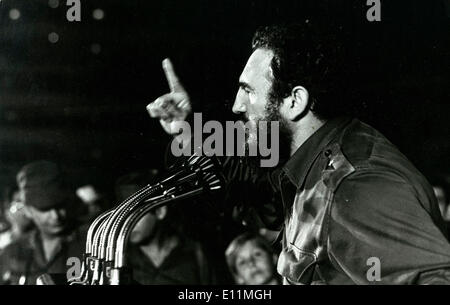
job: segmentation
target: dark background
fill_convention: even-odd
[[[303,21],[307,18],[338,21],[346,30],[346,46],[352,51],[345,64],[352,73],[346,82],[356,97],[352,108],[359,117],[385,134],[421,170],[427,174],[448,172],[450,168],[449,116],[450,104],[450,1],[382,1],[382,21],[369,23],[366,18],[367,1],[326,1],[298,0],[294,1],[240,0],[214,1],[150,0],[81,0],[81,22],[68,22],[66,18],[66,0],[60,0],[58,8],[51,8],[46,0],[0,0],[0,189],[14,183],[14,177],[19,168],[30,161],[44,158],[63,162],[72,172],[78,184],[95,183],[106,188],[119,176],[136,169],[161,168],[165,146],[169,139],[162,131],[158,122],[149,118],[144,106],[169,90],[161,68],[161,60],[167,56],[171,57],[178,73],[192,97],[195,110],[202,111],[204,117],[226,119],[237,91],[237,79],[250,53],[251,37],[258,26],[283,21]],[[102,20],[93,19],[92,11],[99,8],[106,14]],[[14,20],[9,17],[11,8],[20,10],[20,18]],[[50,43],[47,35],[55,31],[59,36],[58,42]],[[97,43],[101,48],[97,55],[90,49]]]

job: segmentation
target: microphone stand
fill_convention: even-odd
[[[92,222],[87,233],[86,248],[82,263],[80,276],[69,281],[69,285],[117,285],[131,282],[131,275],[126,265],[126,253],[128,240],[132,230],[142,217],[152,210],[170,203],[216,191],[222,188],[222,178],[217,170],[217,166],[211,158],[193,155],[180,165],[181,167],[173,167],[168,176],[160,182],[154,185],[147,185],[129,197],[115,208],[103,213]]]

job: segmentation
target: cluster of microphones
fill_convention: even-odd
[[[86,247],[79,277],[69,280],[69,285],[120,285],[132,283],[132,275],[127,265],[127,245],[130,234],[136,224],[148,213],[156,208],[176,202],[181,202],[185,199],[216,192],[222,188],[223,180],[220,174],[220,167],[217,160],[204,156],[193,155],[177,163],[170,168],[167,175],[158,183],[145,186],[112,209],[103,213],[92,222],[89,228],[86,239]]]

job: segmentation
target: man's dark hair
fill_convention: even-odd
[[[269,26],[260,28],[253,37],[252,46],[253,51],[260,48],[271,50],[274,55],[271,64],[274,78],[270,98],[280,103],[282,98],[288,97],[294,87],[299,85],[308,89],[310,105],[309,106],[313,113],[321,119],[328,119],[342,114],[343,106],[342,96],[337,92],[339,77],[338,72],[342,72],[339,67],[343,61],[342,57],[343,45],[337,34],[343,29],[329,25],[324,27],[308,21],[303,24],[296,24]]]

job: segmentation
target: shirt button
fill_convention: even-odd
[[[328,149],[324,151],[324,156],[328,158],[331,156],[332,152],[330,149]]]

